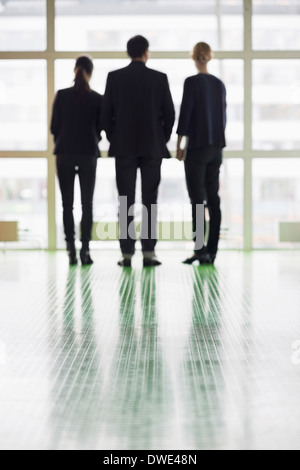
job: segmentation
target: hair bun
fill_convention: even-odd
[[[212,52],[210,47],[207,43],[201,42],[195,45],[192,56],[194,60],[198,61],[201,63],[206,63],[210,61],[212,57]]]

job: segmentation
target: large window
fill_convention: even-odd
[[[142,33],[150,39],[151,48],[149,66],[167,73],[178,116],[185,78],[197,72],[189,54],[195,43],[201,40],[210,43],[215,53],[215,58],[210,64],[210,72],[224,80],[227,90],[228,114],[227,143],[221,175],[222,219],[221,248],[271,248],[286,247],[279,240],[279,223],[300,221],[298,188],[300,153],[299,125],[300,121],[300,31],[299,26],[300,0],[38,0],[0,0],[0,221],[17,221],[19,225],[19,246],[38,247],[62,247],[63,243],[61,201],[56,181],[52,138],[49,134],[49,121],[55,90],[72,86],[75,57],[83,53],[91,53],[96,65],[91,87],[104,94],[107,72],[128,65],[125,49],[127,40],[133,35]],[[167,218],[166,205],[172,206],[174,222],[184,217],[190,223],[190,212],[183,216],[177,209],[181,203],[188,204],[183,165],[173,159],[163,163],[159,218],[163,223]],[[99,161],[95,199],[95,220],[101,222],[115,222],[118,216],[113,159]],[[75,207],[76,222],[80,221],[80,201],[77,196]],[[106,155],[108,144],[104,134],[100,149]],[[175,151],[176,124],[169,149]]]
[[[125,44],[129,37],[141,32],[149,37],[153,50],[160,51],[188,50],[192,44],[199,41],[199,35],[206,38],[207,42],[211,43],[213,48],[217,50],[243,50],[243,0],[107,0],[87,0],[83,1],[63,0],[56,0],[56,44],[57,50],[87,50],[91,51],[106,50],[123,50]]]
[[[47,165],[45,159],[30,158],[24,159],[0,159],[0,219],[5,222],[14,221],[18,222],[18,235],[19,243],[13,246],[28,248],[47,248]]]
[[[253,60],[253,148],[258,149],[272,150],[275,149],[285,150],[300,149],[300,136],[299,132],[300,114],[300,65],[299,60]]]
[[[300,0],[253,0],[253,48],[259,50],[300,50],[300,30],[299,26],[300,18]]]
[[[30,151],[35,150],[47,150],[47,97],[46,74],[46,60],[1,60],[0,66],[0,150],[26,150]]]
[[[0,51],[44,51],[46,48],[46,0],[0,0]]]
[[[280,243],[280,223],[289,222],[300,221],[300,159],[265,159],[263,158],[254,160],[253,169],[253,215],[254,237],[254,247],[258,248],[285,247],[287,246]]]

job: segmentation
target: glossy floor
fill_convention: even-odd
[[[215,268],[194,268],[181,265],[182,253],[160,253],[164,264],[162,268],[141,270],[141,259],[137,257],[133,271],[123,270],[115,266],[119,253],[95,253],[96,263],[91,269],[67,268],[65,253],[52,254],[30,252],[0,254],[1,308],[0,360],[0,448],[6,449],[296,449],[300,448],[300,252],[277,252],[247,254],[232,252],[221,253]]]

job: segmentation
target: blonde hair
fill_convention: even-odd
[[[200,42],[195,45],[192,55],[193,60],[197,61],[201,64],[204,64],[208,62],[212,59],[213,55],[211,48],[207,43],[203,42]]]

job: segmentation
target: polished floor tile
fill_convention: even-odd
[[[0,449],[300,449],[300,252],[221,253],[215,268],[188,267],[179,264],[185,253],[160,252],[164,265],[158,269],[141,270],[141,259],[137,256],[133,270],[123,270],[115,266],[119,257],[117,252],[104,253],[100,251],[95,254],[95,265],[90,268],[68,268],[65,253],[21,252],[0,253]]]

